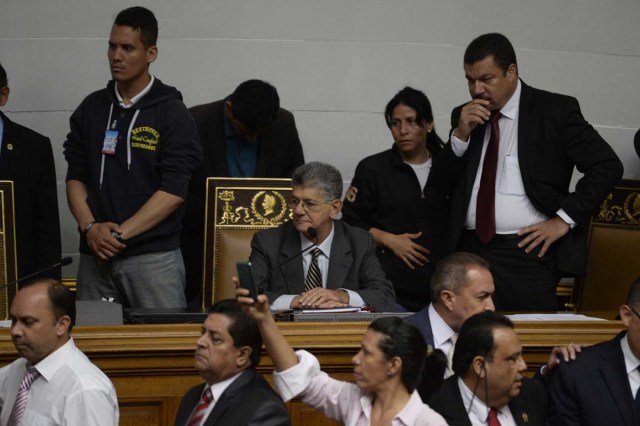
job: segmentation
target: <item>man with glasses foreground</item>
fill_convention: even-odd
[[[550,402],[549,425],[638,425],[640,420],[640,335],[640,276],[632,285],[625,304],[620,307],[620,318],[627,329],[612,340],[582,349],[582,354],[572,363],[561,362],[549,384]]]
[[[296,168],[292,177],[292,194],[290,202],[294,220],[286,222],[277,228],[256,232],[251,244],[252,248],[250,259],[252,263],[257,286],[264,289],[273,309],[330,308],[351,306],[356,307],[367,307],[379,312],[391,310],[395,301],[395,295],[391,283],[386,279],[375,254],[375,246],[369,233],[364,230],[352,227],[336,219],[342,209],[342,177],[336,168],[325,163],[313,162]]]

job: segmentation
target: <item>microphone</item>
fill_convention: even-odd
[[[305,233],[314,240],[314,244],[300,251],[295,255],[289,258],[283,262],[277,265],[268,271],[266,275],[261,279],[258,288],[258,294],[264,294],[264,284],[270,277],[272,273],[278,270],[281,270],[282,267],[294,259],[297,258],[310,250],[316,246],[318,237],[317,234],[317,230],[313,227],[308,227]],[[287,292],[289,291],[287,285]],[[286,286],[286,279],[285,284]]]
[[[45,268],[18,279],[11,282],[0,285],[0,290],[22,282],[27,280],[42,273],[47,272],[53,269],[71,264],[73,261],[72,257],[67,256],[63,258],[58,262]]]

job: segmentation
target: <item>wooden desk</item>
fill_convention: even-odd
[[[172,425],[180,400],[187,389],[202,381],[193,367],[193,354],[200,327],[197,323],[180,325],[139,325],[88,327],[78,327],[72,332],[76,343],[112,380],[116,388],[120,405],[121,425]],[[351,381],[351,358],[358,351],[360,339],[366,328],[367,323],[280,323],[281,328],[292,346],[309,350],[319,358],[324,370],[336,378]],[[524,346],[524,357],[531,373],[546,361],[553,346],[574,343],[592,344],[610,339],[624,328],[620,321],[596,322],[516,322],[516,328]],[[293,425],[331,425],[336,424],[298,401],[288,403]],[[17,357],[8,330],[4,329],[0,331],[0,365],[6,365]],[[258,370],[271,379],[272,363],[264,353]]]

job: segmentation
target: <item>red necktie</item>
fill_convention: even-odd
[[[213,399],[211,389],[212,388],[208,387],[203,394],[201,399],[199,403],[196,407],[191,417],[187,423],[187,426],[199,426],[201,425],[210,403]]]
[[[480,185],[477,197],[476,212],[476,234],[482,243],[487,244],[496,233],[495,214],[495,192],[500,133],[498,122],[502,114],[498,111],[494,111],[490,117],[491,133],[488,145],[485,154],[481,176]]]
[[[497,414],[498,416],[498,410],[494,408],[490,408],[488,419],[488,422],[489,426],[501,426],[501,424],[498,419]]]

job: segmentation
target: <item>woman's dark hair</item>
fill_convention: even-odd
[[[421,375],[426,354],[427,346],[421,333],[416,327],[397,317],[384,317],[376,320],[371,323],[368,328],[383,335],[378,344],[379,349],[383,352],[387,361],[398,356],[402,361],[402,372],[401,379],[403,384],[409,393],[413,392],[421,379]]]
[[[399,105],[405,105],[416,111],[416,121],[420,126],[424,126],[424,121],[432,124],[434,120],[431,103],[425,94],[421,91],[407,86],[401,90],[390,100],[386,106],[384,115],[388,127],[391,128],[392,122],[392,115],[395,108]],[[427,148],[433,156],[439,153],[444,145],[443,141],[438,135],[434,126],[431,132],[427,134],[426,142]]]

